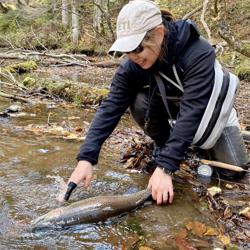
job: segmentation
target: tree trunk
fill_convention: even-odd
[[[55,0],[51,0],[51,9],[52,13],[55,13],[57,6],[57,1]]]
[[[80,32],[79,23],[79,19],[78,4],[78,0],[72,0],[72,30],[72,37],[73,45],[76,46],[77,46],[79,38]]]
[[[97,37],[99,33],[103,33],[102,17],[102,13],[101,9],[103,8],[103,1],[101,0],[94,0],[94,4],[93,17],[93,26],[96,33],[96,35]]]
[[[68,0],[62,0],[62,22],[63,26],[68,27],[69,25],[69,5]]]

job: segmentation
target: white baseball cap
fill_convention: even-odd
[[[128,52],[132,51],[137,48],[142,41],[148,31],[154,28],[158,25],[162,23],[162,19],[161,12],[159,8],[153,1],[149,0],[132,0],[122,8],[118,16],[117,21],[116,30],[117,36],[117,40],[113,44],[109,50],[109,54],[115,51],[124,52]]]

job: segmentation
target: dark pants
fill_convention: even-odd
[[[170,126],[168,120],[169,118],[160,95],[156,93],[151,99],[150,104],[148,124],[145,129],[145,115],[148,108],[148,103],[150,98],[148,98],[148,90],[144,90],[138,94],[130,108],[131,113],[134,119],[149,137],[150,136],[159,147],[163,146],[166,141],[169,137],[171,127]],[[231,126],[229,127],[225,127],[220,137],[214,146],[206,152],[210,159],[242,167],[247,169],[249,165],[249,159],[248,155],[240,130],[239,126]],[[228,170],[216,169],[222,176],[230,178],[242,178],[245,172],[237,172]],[[172,104],[170,102],[170,109],[173,114],[177,114],[178,110],[178,105]]]

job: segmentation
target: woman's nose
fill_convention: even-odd
[[[130,53],[129,55],[128,53],[128,58],[134,62],[136,63],[137,62],[141,59],[140,58],[139,54],[134,53]]]

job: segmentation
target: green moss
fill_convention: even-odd
[[[5,198],[6,202],[7,200],[8,205],[12,205],[14,202],[14,200],[12,196],[10,195],[6,195]]]
[[[25,87],[32,87],[36,86],[36,79],[35,79],[31,77],[27,76],[28,77],[25,77],[22,83]]]
[[[81,104],[81,99],[79,95],[75,95],[77,96],[74,96],[73,101],[76,105],[80,106]]]
[[[227,249],[225,250],[240,250],[238,249],[240,248],[235,245],[231,244],[225,248]]]
[[[84,87],[79,90],[80,97],[81,102],[83,105],[88,104],[99,104],[102,100],[106,98],[106,97],[109,92],[110,91],[106,89],[92,88],[90,91],[89,87]]]
[[[43,79],[29,76],[26,76],[22,82],[24,86],[31,89],[36,88],[47,92],[51,94],[59,97],[67,101],[72,102],[78,105],[94,105],[99,104],[105,99],[109,92],[109,90],[104,88],[98,88],[92,87],[91,89],[88,85],[82,86],[78,86],[80,85],[70,82],[56,82],[52,80],[47,79]]]
[[[6,66],[3,70],[5,71],[9,71],[11,73],[18,73],[20,74],[29,72],[33,70],[37,69],[37,63],[34,61],[27,61],[20,63]]]
[[[127,223],[128,228],[134,232],[135,233],[141,236],[145,235],[144,234],[144,233],[140,224],[140,223],[137,222],[135,217],[129,216],[131,217],[128,217],[127,221],[128,225]]]
[[[240,63],[240,64],[236,66],[235,71],[239,78],[242,80],[250,81],[250,62],[249,60],[245,60]]]

